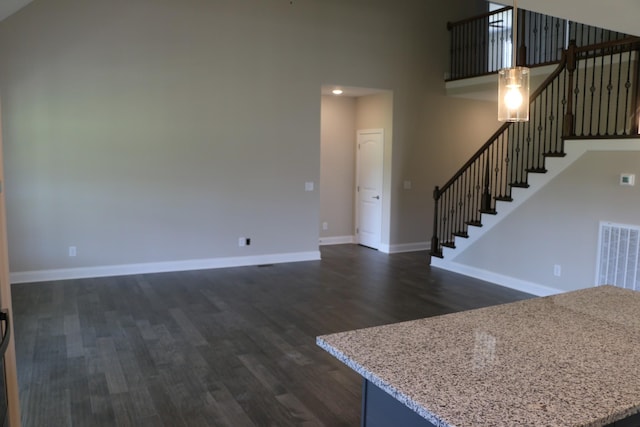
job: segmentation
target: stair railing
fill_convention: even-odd
[[[511,192],[513,187],[528,188],[528,173],[545,173],[545,158],[564,156],[564,139],[572,137],[617,137],[638,136],[638,95],[640,79],[639,60],[640,38],[628,38],[579,48],[572,42],[568,50],[564,50],[558,66],[530,97],[530,118],[528,122],[504,123],[444,186],[435,188],[433,196],[435,201],[431,247],[431,256],[443,257],[443,247],[455,247],[455,237],[468,237],[468,226],[482,226],[481,214],[496,214],[496,201],[512,201]]]
[[[447,27],[450,33],[450,68],[447,80],[453,80],[495,73],[500,69],[512,66],[511,61],[512,52],[511,43],[513,39],[512,29],[513,7],[505,7],[494,11],[460,21],[447,23]],[[625,34],[558,18],[530,11],[518,9],[518,64],[532,67],[558,63],[561,59],[563,49],[567,49],[569,40],[575,40],[578,47],[628,38]]]
[[[570,137],[588,138],[619,137],[638,137],[638,105],[640,86],[639,54],[640,50],[640,38],[632,37],[615,42],[601,43],[583,47],[570,46],[568,58],[576,58],[567,66],[573,71],[569,74],[571,95],[568,99],[568,115],[565,119],[565,136]]]

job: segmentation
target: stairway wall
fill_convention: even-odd
[[[498,224],[491,231],[480,238],[454,259],[454,263],[469,269],[483,271],[489,276],[501,277],[503,284],[532,284],[530,292],[541,294],[535,286],[546,287],[559,292],[594,286],[595,276],[599,220],[640,225],[640,185],[625,187],[618,185],[620,173],[634,173],[640,176],[640,140],[628,141],[628,151],[588,151],[575,162]],[[553,273],[555,264],[561,265],[561,277],[555,277]],[[597,142],[601,150],[606,148],[607,141]]]

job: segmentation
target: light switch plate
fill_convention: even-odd
[[[307,191],[309,192],[314,190],[314,182],[305,182],[305,191]]]
[[[623,186],[634,186],[635,184],[635,174],[623,173],[620,176],[620,185]]]

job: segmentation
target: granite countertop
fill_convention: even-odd
[[[603,426],[640,411],[640,293],[605,285],[568,293],[412,321],[322,336],[317,338],[318,345],[376,385],[437,426]]]

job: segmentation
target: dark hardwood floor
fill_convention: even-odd
[[[189,426],[359,426],[361,378],[315,345],[317,335],[425,317],[524,299],[531,296],[428,266],[426,252],[388,255],[353,245],[322,247],[322,261],[200,271],[75,280],[14,285],[12,289],[23,427],[60,426]]]

